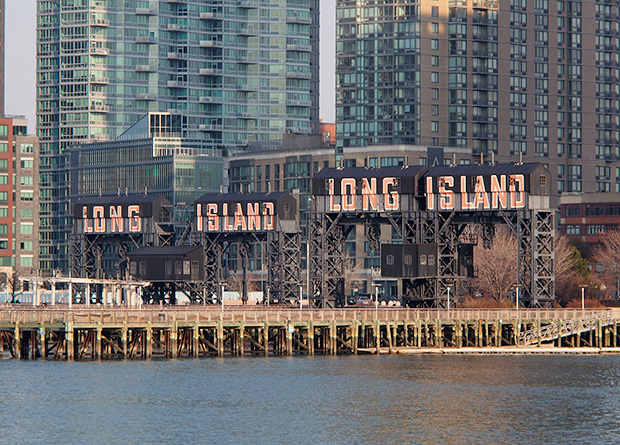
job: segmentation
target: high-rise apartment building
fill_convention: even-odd
[[[211,148],[235,151],[250,145],[272,144],[286,133],[314,133],[318,131],[318,0],[77,0],[69,2],[58,0],[37,0],[38,9],[37,42],[37,127],[41,142],[41,192],[42,240],[41,265],[43,269],[66,268],[69,219],[69,179],[62,164],[66,159],[63,154],[69,146],[97,141],[111,141],[149,112],[168,112],[182,115],[182,137],[201,139]]]
[[[4,47],[5,43],[5,0],[0,0],[0,115],[4,114],[4,109],[5,95],[4,91],[5,87],[5,51]]]
[[[19,277],[30,276],[38,270],[38,229],[39,225],[38,174],[38,161],[39,145],[36,137],[27,135],[27,122],[25,118],[0,115],[0,271],[10,277],[14,271]]]
[[[544,163],[553,172],[555,192],[599,192],[620,191],[619,135],[620,125],[620,31],[620,1],[576,0],[381,0],[371,1],[337,0],[337,119],[338,149],[384,145],[442,146],[448,149],[471,150],[471,162],[494,159],[501,162],[522,159]]]

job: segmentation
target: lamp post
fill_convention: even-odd
[[[220,287],[221,291],[221,297],[220,295],[221,300],[221,304],[222,312],[224,309],[224,286],[222,283]]]
[[[519,308],[519,286],[517,286],[516,289],[516,307],[518,311]]]
[[[581,287],[582,306],[582,311],[585,310],[585,288],[588,286],[586,285],[579,285],[580,289]]]

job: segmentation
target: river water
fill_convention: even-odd
[[[0,360],[0,443],[234,443],[436,443],[620,443],[620,356],[495,356],[386,355],[380,356],[261,358],[221,358],[136,361],[69,362]]]

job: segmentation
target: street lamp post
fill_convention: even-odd
[[[518,311],[519,308],[519,286],[517,286],[516,289],[516,307]]]
[[[580,285],[579,287],[581,288],[582,306],[582,311],[585,310],[585,288],[588,286],[586,285]]]

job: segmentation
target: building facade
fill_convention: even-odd
[[[5,0],[0,0],[0,115],[4,115],[5,89],[5,48],[4,50],[5,42]]]
[[[352,0],[342,0],[337,3],[337,120],[338,148],[398,145],[440,146],[468,151],[472,162],[489,161],[492,153],[497,162],[518,161],[541,162],[553,172],[555,192],[601,192],[620,191],[619,135],[620,113],[618,101],[620,90],[618,79],[620,6],[617,2],[564,0],[559,1],[539,0],[442,0],[357,2]]]
[[[173,112],[182,115],[182,137],[201,139],[212,148],[236,151],[253,144],[270,144],[286,133],[310,134],[318,132],[318,0],[220,0],[130,1],[104,0],[82,0],[71,2],[56,0],[37,0],[37,129],[42,143],[41,164],[42,228],[41,268],[66,268],[67,242],[69,180],[62,165],[63,153],[74,144],[111,141],[149,112]]]
[[[38,187],[39,180],[38,173],[38,164],[39,144],[36,137],[27,135],[27,122],[25,118],[19,117],[0,116],[0,266],[4,273],[15,272],[19,277],[30,276],[38,270],[38,244],[39,212]]]
[[[77,145],[69,149],[68,154],[71,159],[64,163],[69,167],[70,188],[69,201],[74,202],[77,198],[101,196],[147,194],[162,196],[181,208],[192,205],[195,199],[207,192],[217,192],[221,190],[223,174],[223,159],[220,151],[205,144],[203,140],[194,140],[180,136],[182,116],[168,113],[149,113],[114,141]]]
[[[560,200],[560,232],[568,237],[573,244],[580,246],[592,246],[599,242],[605,233],[611,231],[617,231],[620,227],[620,193],[585,193],[581,194],[564,194]]]

